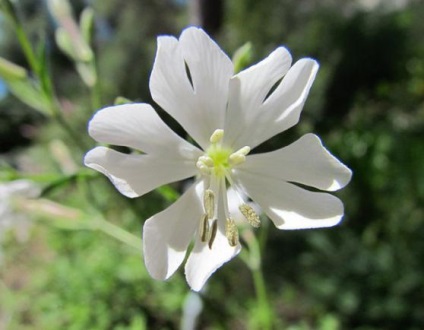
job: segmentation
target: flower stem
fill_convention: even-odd
[[[96,219],[96,228],[106,234],[120,241],[125,244],[134,248],[138,251],[142,251],[142,240],[136,236],[116,225],[110,222],[100,218]]]
[[[266,289],[266,287],[262,271],[260,267],[256,269],[252,269],[253,280],[255,288],[257,298],[258,310],[258,320],[260,324],[260,328],[266,330],[271,329],[272,325],[272,311],[269,304]]]
[[[95,76],[96,77],[94,85],[91,89],[91,100],[93,109],[99,109],[102,105],[102,94],[100,80],[97,62],[95,56],[93,56],[93,58],[91,62],[91,66]]]
[[[241,254],[241,258],[252,272],[253,282],[256,293],[256,304],[257,302],[254,318],[251,322],[254,322],[256,327],[261,329],[268,330],[272,328],[273,312],[269,303],[267,293],[265,281],[263,275],[261,264],[261,252],[260,250],[261,246],[253,233],[250,229],[242,231],[242,237],[247,244],[249,250],[248,255],[244,254]]]
[[[83,152],[84,152],[88,149],[87,148],[84,143],[80,138],[80,136],[65,119],[59,106],[53,106],[52,108],[57,110],[53,110],[53,117],[61,127],[65,130],[68,135],[74,142],[77,147]],[[52,100],[52,103],[56,101]]]
[[[2,4],[2,8],[10,20],[15,30],[17,38],[20,44],[30,67],[35,73],[39,74],[39,63],[37,60],[25,31],[21,24],[13,4],[10,0],[5,0]]]
[[[50,74],[48,74],[47,68],[42,65],[44,59],[40,57],[45,55],[45,54],[37,56],[20,19],[13,4],[10,0],[5,0],[1,7],[8,16],[15,30],[17,38],[21,46],[23,52],[30,67],[40,86],[40,92],[44,98],[45,98],[49,101],[48,109],[52,117],[66,132],[73,141],[74,141],[75,145],[81,149],[81,151],[85,151],[86,149],[83,142],[80,138],[80,136],[69,124],[64,117],[60,106],[54,91],[52,79]]]

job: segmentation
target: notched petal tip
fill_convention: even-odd
[[[195,245],[189,257],[185,266],[185,273],[187,282],[193,291],[200,291],[212,274],[218,270],[223,264],[229,261],[239,253],[242,245],[238,244],[232,248],[229,244],[227,238],[224,233],[226,228],[219,228],[216,233],[215,239],[211,247],[208,246],[208,242],[203,243],[197,238]]]
[[[159,50],[159,48],[163,47],[166,45],[177,45],[178,43],[178,39],[171,35],[161,35],[157,37],[157,53]]]
[[[334,226],[340,222],[344,213],[344,206],[340,199],[328,193],[310,191],[296,185],[276,179],[273,177],[260,177],[256,174],[240,171],[237,175],[237,179],[244,187],[247,193],[254,201],[260,205],[262,209],[274,223],[277,228],[286,230],[328,227]]]
[[[351,169],[344,164],[329,151],[323,144],[321,139],[316,135],[312,133],[309,133],[304,135],[301,139],[305,139],[308,141],[308,145],[315,143],[321,147],[323,153],[328,160],[328,165],[331,165],[332,170],[334,178],[330,186],[325,188],[326,191],[336,191],[341,189],[345,187],[351,180],[353,173]]]
[[[149,273],[154,279],[164,280],[168,279],[178,268],[183,261],[185,257],[188,246],[193,237],[195,231],[202,211],[202,206],[198,194],[202,187],[201,182],[197,182],[192,186],[173,204],[166,209],[148,219],[145,223],[143,229],[143,242],[144,260]]]
[[[269,56],[269,59],[265,59],[268,60],[272,61],[274,57],[277,58],[284,58],[284,62],[291,64],[292,60],[292,56],[290,52],[287,48],[283,46],[280,46],[274,50]]]
[[[197,36],[209,39],[215,43],[205,31],[201,28],[197,26],[189,26],[183,30],[180,36],[180,39],[184,38],[188,36],[189,36],[192,38]]]
[[[302,65],[306,67],[304,68],[309,68],[311,72],[311,74],[316,74],[316,73],[319,69],[319,65],[318,61],[314,59],[309,57],[305,57],[298,60],[295,64],[296,65]]]
[[[104,166],[100,165],[97,161],[99,157],[106,157],[106,153],[107,153],[109,149],[104,147],[98,147],[89,151],[85,156],[83,161],[84,165],[101,173],[105,175],[112,183],[119,192],[123,195],[129,198],[135,198],[141,196],[135,192],[128,183],[128,182],[111,174]]]
[[[271,207],[269,210],[268,214],[278,229],[285,230],[294,230],[313,229],[334,227],[342,221],[344,214],[344,205],[339,199],[331,195],[327,196],[331,198],[316,208],[316,214],[307,213]]]

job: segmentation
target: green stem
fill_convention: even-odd
[[[242,232],[242,237],[247,244],[249,249],[248,254],[241,254],[242,259],[246,264],[252,273],[254,287],[255,287],[257,306],[257,310],[256,321],[259,323],[257,328],[268,330],[272,328],[273,312],[269,303],[267,293],[265,281],[263,275],[261,264],[261,246],[252,231],[249,229]]]
[[[23,51],[28,62],[28,63],[33,71],[38,77],[39,73],[39,67],[37,59],[34,53],[28,38],[22,26],[22,25],[18,23],[20,22],[14,21],[14,25],[19,43],[20,43]]]
[[[253,280],[255,288],[256,293],[259,312],[259,319],[261,324],[260,328],[265,330],[272,329],[272,311],[269,304],[266,289],[266,287],[262,271],[260,267],[256,269],[252,269]]]
[[[98,110],[102,105],[101,90],[100,81],[98,73],[96,60],[94,56],[91,63],[91,66],[96,78],[94,86],[91,89],[91,97],[93,110]]]
[[[134,248],[138,251],[142,251],[142,240],[136,236],[116,225],[103,219],[97,219],[97,224],[96,228],[106,234]]]
[[[15,9],[10,1],[5,0],[3,8],[8,15],[15,29],[18,40],[30,67],[40,84],[43,95],[49,100],[50,106],[50,111],[54,119],[59,123],[69,136],[82,151],[87,150],[79,136],[66,121],[61,110],[53,89],[53,83],[50,75],[43,75],[43,72],[40,72],[40,67],[39,60],[35,54],[28,37],[20,21]]]
[[[54,107],[51,107],[57,109],[53,111],[53,117],[61,127],[65,130],[69,137],[73,140],[75,144],[82,152],[86,152],[87,148],[79,136],[74,130],[68,123],[63,116],[63,115],[59,107],[60,106],[53,106]],[[52,102],[56,102],[55,100]]]
[[[25,56],[31,69],[38,75],[39,71],[39,65],[36,57],[30,42],[24,29],[21,23],[16,10],[13,4],[10,0],[2,0],[1,4],[1,8],[5,13],[10,20],[16,32],[17,38],[21,46]]]

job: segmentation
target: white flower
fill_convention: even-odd
[[[208,278],[215,270],[238,254],[241,248],[238,238],[237,226],[229,209],[227,191],[229,186],[239,193],[239,208],[244,212],[247,221],[256,227],[260,224],[259,217],[246,201],[247,196],[257,203],[279,229],[299,229],[334,226],[343,217],[343,204],[339,199],[327,193],[307,190],[293,183],[297,183],[326,191],[335,191],[345,186],[351,178],[351,171],[326,150],[317,136],[309,133],[287,147],[268,153],[249,155],[250,150],[275,135],[298,123],[301,110],[318,69],[318,64],[312,59],[301,59],[291,66],[291,56],[285,48],[279,47],[263,61],[235,75],[232,62],[203,30],[193,27],[185,29],[179,39],[169,36],[159,36],[156,58],[150,80],[150,88],[153,99],[185,129],[199,147],[187,142],[171,130],[149,104],[129,104],[104,108],[95,114],[89,125],[89,133],[97,142],[128,147],[142,152],[127,155],[105,147],[98,147],[88,152],[84,159],[86,165],[108,176],[119,191],[129,197],[138,197],[162,185],[196,176],[194,184],[171,206],[147,220],[142,231],[145,261],[148,271],[155,279],[168,279],[183,262],[190,243],[194,237],[194,245],[185,265],[186,279],[193,290],[200,290]],[[276,83],[281,80],[278,86],[270,93]]]

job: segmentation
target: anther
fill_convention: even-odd
[[[196,166],[203,175],[209,175],[210,173],[210,168],[203,162],[199,160],[199,161],[196,162]]]
[[[213,167],[214,166],[214,162],[213,162],[212,158],[211,158],[208,156],[200,156],[198,159],[198,161],[209,167]]]
[[[245,146],[241,148],[237,151],[235,153],[244,155],[245,157],[248,153],[249,155],[249,153],[251,149],[249,146]]]
[[[206,189],[204,193],[204,197],[203,199],[205,211],[209,219],[212,219],[214,216],[215,200],[215,196],[213,191],[209,189]]]
[[[226,223],[225,232],[229,245],[233,247],[237,245],[239,242],[239,236],[238,232],[237,227],[234,221],[231,217],[230,217],[226,219]]]
[[[203,243],[204,242],[208,241],[209,235],[209,225],[208,216],[206,213],[202,215],[199,226],[199,233],[200,239]]]
[[[251,150],[250,147],[246,146],[239,149],[239,150],[233,153],[229,156],[229,161],[231,165],[238,165],[246,161],[246,156],[250,151]]]
[[[208,244],[209,248],[211,249],[216,236],[218,223],[217,224],[217,220],[215,219],[212,224],[210,236]]]
[[[222,129],[216,129],[212,134],[210,138],[210,142],[213,144],[217,143],[221,141],[224,135],[224,130]]]
[[[239,209],[250,225],[256,228],[258,228],[260,225],[261,224],[260,219],[256,212],[255,211],[250,205],[246,204],[243,204],[239,206]]]
[[[229,163],[234,166],[234,165],[238,165],[244,162],[245,162],[246,158],[244,155],[236,153],[234,153],[229,156]]]

